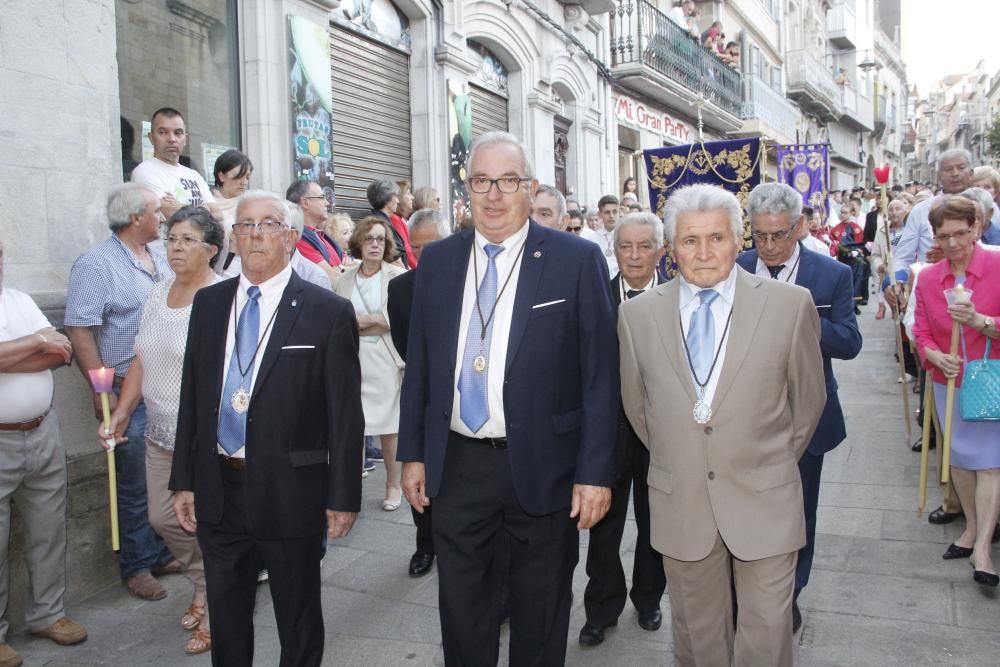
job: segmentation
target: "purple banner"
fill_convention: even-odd
[[[828,146],[823,144],[781,146],[777,147],[777,181],[793,187],[802,197],[804,205],[811,207],[819,213],[821,220],[827,220],[827,199],[829,192],[829,163]]]

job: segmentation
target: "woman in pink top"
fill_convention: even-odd
[[[1000,253],[988,251],[978,244],[982,216],[975,202],[956,196],[943,197],[932,209],[929,217],[936,241],[946,257],[921,272],[917,285],[914,331],[918,353],[925,367],[932,373],[937,410],[942,424],[947,380],[956,377],[956,399],[960,398],[962,365],[965,361],[983,358],[987,340],[1000,338],[996,320],[1000,313]],[[1000,509],[1000,422],[969,422],[960,418],[957,399],[952,432],[951,475],[966,517],[966,529],[942,556],[946,559],[970,557],[976,582],[996,587],[1000,581],[991,559],[991,539]],[[948,355],[953,321],[960,323],[964,341],[957,356]],[[961,285],[973,296],[949,307],[944,291]],[[1000,358],[999,342],[992,345],[990,358]]]

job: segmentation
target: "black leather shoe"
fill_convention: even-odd
[[[922,439],[917,441],[911,446],[911,451],[918,453],[922,451]],[[936,450],[936,442],[934,438],[930,438],[929,450]]]
[[[944,511],[942,505],[937,508],[928,515],[928,522],[937,525],[950,523],[963,515],[963,513],[951,513]]]
[[[792,615],[793,617],[793,635],[798,632],[801,627],[802,623],[802,616],[797,603],[793,601]]]
[[[427,554],[428,553],[415,552],[411,558],[409,565],[408,572],[411,577],[420,577],[426,575],[430,570],[434,561],[435,556],[433,553]]]
[[[601,644],[605,638],[605,631],[607,627],[617,626],[617,622],[613,623],[608,626],[600,627],[592,625],[588,622],[581,629],[579,637],[579,643],[584,646],[592,647]]]
[[[942,556],[943,559],[947,560],[963,558],[967,558],[971,556],[973,552],[973,548],[962,547],[953,543],[949,545],[946,551]]]
[[[973,579],[980,584],[992,587],[997,587],[1000,582],[1000,578],[997,574],[985,572],[985,571],[974,570]]]
[[[659,608],[649,611],[640,611],[638,614],[638,623],[641,628],[647,631],[656,631],[661,627],[662,621],[662,614]]]

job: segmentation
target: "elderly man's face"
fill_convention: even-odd
[[[239,205],[236,222],[249,224],[258,223],[257,228],[247,235],[236,235],[236,246],[242,262],[242,271],[251,282],[258,284],[280,273],[287,265],[297,232],[287,227],[282,206],[278,202],[266,200],[252,200]],[[266,234],[259,223],[272,223],[277,221],[281,225]]]
[[[532,210],[532,218],[541,225],[554,229],[561,229],[559,215],[558,202],[555,196],[548,192],[535,194]]]
[[[299,204],[302,209],[306,224],[312,227],[316,227],[326,220],[328,212],[328,203],[321,187],[317,183],[313,182],[309,186],[305,193],[300,199]]]
[[[521,153],[516,146],[508,143],[497,143],[484,146],[476,151],[474,160],[470,165],[469,180],[480,179],[522,179],[512,193],[501,192],[498,184],[490,184],[489,190],[484,193],[469,192],[473,223],[478,231],[493,243],[500,243],[516,232],[526,223],[531,211],[532,202],[538,186],[538,180],[526,176],[527,167]]]
[[[410,238],[411,248],[418,262],[422,251],[426,245],[440,239],[440,232],[437,225],[428,224],[420,226],[410,232]]]
[[[888,217],[891,225],[897,225],[902,221],[907,209],[906,203],[901,200],[896,200],[889,204],[888,209]]]
[[[687,211],[680,214],[677,219],[674,243],[674,250],[679,269],[684,278],[690,283],[701,288],[710,288],[726,279],[734,267],[738,249],[738,243],[732,232],[727,212],[721,208],[707,212]]]
[[[944,159],[940,167],[939,177],[944,192],[948,194],[956,194],[966,189],[971,185],[973,172],[971,166],[962,156],[955,156]]]
[[[161,224],[166,220],[161,211],[160,200],[149,190],[145,191],[146,205],[142,212],[136,216],[137,230],[139,238],[145,243],[152,242],[158,238]]]
[[[777,215],[768,213],[755,215],[751,220],[751,227],[757,252],[762,261],[769,267],[785,264],[791,256],[798,241],[799,235],[800,220],[791,221],[788,211]]]
[[[658,262],[663,253],[662,245],[657,244],[653,229],[647,225],[630,223],[619,228],[617,232],[618,236],[615,252],[620,272],[629,286],[636,289],[645,287],[652,279]]]

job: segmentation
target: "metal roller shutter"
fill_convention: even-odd
[[[477,86],[470,84],[469,89],[472,106],[472,136],[473,140],[485,133],[491,131],[508,131],[508,103],[506,98]]]
[[[348,213],[356,220],[371,211],[365,193],[370,182],[376,178],[412,180],[408,55],[335,26],[330,27],[333,122],[333,154],[335,173],[336,208]]]

